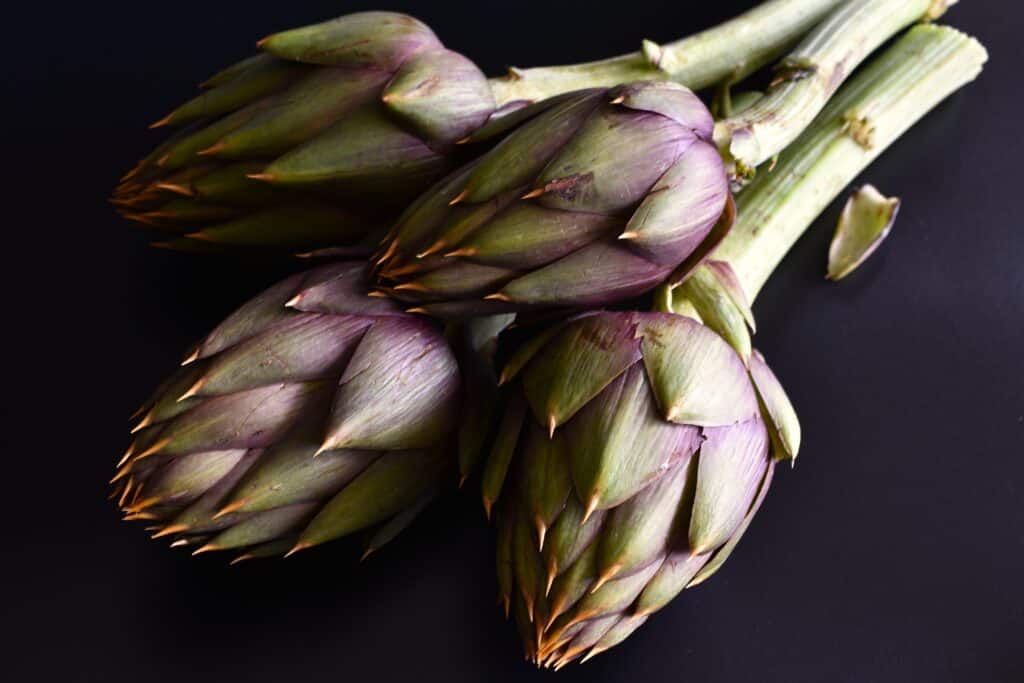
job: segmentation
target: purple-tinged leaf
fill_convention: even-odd
[[[766,423],[772,440],[773,454],[776,460],[795,460],[799,450],[801,439],[801,427],[795,410],[781,384],[759,352],[755,350],[750,361],[750,373],[764,410]]]
[[[626,243],[654,262],[675,266],[691,255],[709,234],[722,215],[729,196],[728,181],[720,155],[713,145],[698,140],[662,175],[630,219],[622,235]]]
[[[713,274],[722,290],[726,294],[743,317],[751,332],[756,332],[756,323],[750,305],[750,301],[736,273],[728,262],[710,259],[703,263],[704,267]]]
[[[592,545],[603,528],[606,512],[602,510],[592,511],[589,517],[584,521],[586,510],[580,501],[574,496],[570,496],[557,520],[548,533],[548,539],[543,550],[545,566],[550,576],[554,576],[574,565],[584,552]],[[597,577],[595,569],[587,578]],[[596,562],[596,556],[589,563]],[[598,549],[594,544],[594,553]]]
[[[600,103],[604,94],[603,90],[581,92],[526,123],[509,135],[482,157],[467,180],[461,196],[462,201],[477,203],[518,188],[526,188],[544,168],[548,162],[577,131],[582,123]]]
[[[690,582],[687,587],[693,587],[703,582],[718,570],[731,554],[748,528],[750,523],[762,504],[769,489],[773,476],[775,465],[774,461],[769,463],[761,484],[757,497],[738,529],[732,534],[728,542],[716,551],[709,562],[700,570]]]
[[[528,425],[522,457],[522,465],[524,469],[524,502],[530,519],[537,529],[539,546],[541,548],[548,529],[557,519],[572,491],[573,483],[564,441],[560,433],[550,438],[543,427],[532,421]]]
[[[708,561],[710,554],[692,554],[687,551],[672,551],[666,558],[657,572],[644,589],[636,602],[636,613],[644,615],[652,613],[662,608],[688,586],[693,578]]]
[[[367,11],[349,14],[324,22],[277,33],[260,40],[259,45],[263,50],[283,59],[314,64],[353,67],[374,67],[383,70],[394,70],[411,55],[421,50],[440,47],[440,42],[431,29],[413,17],[395,12]]]
[[[588,653],[581,661],[581,663],[585,662],[589,659],[621,643],[627,638],[638,628],[646,622],[649,616],[641,614],[642,615],[631,615],[621,616],[620,620],[609,630],[605,634],[597,643],[593,645]]]
[[[764,474],[770,463],[768,434],[763,422],[758,418],[727,427],[712,427],[704,429],[706,439],[698,456],[697,484],[688,534],[691,552],[701,554],[712,551],[723,545],[738,528],[749,510],[757,492]]]
[[[290,319],[281,322],[212,358],[209,367],[190,391],[191,395],[206,396],[223,395],[278,383],[301,382],[340,376],[348,359],[359,343],[371,322],[369,318],[339,315],[297,314]]]
[[[551,432],[569,419],[631,365],[641,359],[640,342],[636,337],[636,322],[632,315],[607,313],[582,318],[566,326],[525,369],[522,381],[524,392],[537,420]]]
[[[250,469],[233,490],[223,507],[246,512],[255,512],[300,502],[321,501],[338,491],[371,464],[381,453],[374,451],[334,450],[315,455],[322,441],[324,420],[327,412],[325,405],[309,412],[290,434],[278,443],[265,450],[258,463]]]
[[[527,405],[518,395],[513,395],[505,405],[499,428],[486,462],[481,481],[481,491],[483,503],[489,517],[492,506],[498,499],[505,484],[510,464],[517,450],[522,434]]]
[[[695,452],[703,439],[698,428],[665,421],[660,415],[642,365],[638,363],[628,368],[586,405],[566,427],[566,436],[576,490],[581,500],[591,502],[599,509],[607,509],[624,503],[658,478],[665,475]]]
[[[313,516],[319,506],[318,501],[284,506],[257,513],[228,528],[209,541],[204,548],[211,550],[223,550],[254,545],[297,534]]]
[[[170,504],[184,506],[197,499],[224,478],[238,463],[245,455],[247,451],[243,449],[195,453],[177,458],[161,466],[147,477],[141,498],[158,499],[162,505]]]
[[[301,288],[287,303],[290,308],[303,312],[339,315],[351,315],[372,316],[401,314],[401,308],[394,302],[386,298],[367,296],[369,282],[366,263],[349,261],[322,267],[309,271]]]
[[[727,198],[722,215],[712,228],[709,234],[683,262],[673,271],[668,280],[671,284],[676,285],[681,283],[714,253],[717,248],[731,230],[736,218],[736,206],[731,194]]]
[[[387,81],[388,74],[374,70],[359,70],[332,68],[323,68],[314,70],[282,92],[261,102],[261,110],[248,121],[221,138],[203,153],[222,159],[272,158],[308,141],[343,117],[372,101]]]
[[[477,264],[461,260],[454,260],[449,266],[432,271],[400,286],[401,290],[396,290],[396,296],[402,296],[411,291],[415,297],[431,298],[482,297],[497,291],[507,282],[516,275],[516,271],[509,269]]]
[[[694,142],[693,132],[664,117],[615,107],[606,106],[594,112],[579,131],[557,154],[534,182],[534,188],[543,190],[537,201],[548,208],[565,210],[612,214],[631,208],[649,192],[658,180],[686,151]]]
[[[307,382],[271,385],[233,394],[211,398],[169,422],[159,436],[164,445],[156,451],[157,455],[176,455],[205,451],[247,448],[262,448],[272,445],[285,435],[297,418],[325,399],[330,389],[324,382]]]
[[[686,459],[675,463],[659,477],[635,495],[610,511],[600,538],[599,566],[602,577],[613,576],[626,576],[659,560],[663,557],[678,516],[685,513],[680,504],[692,469],[690,461]]]
[[[382,186],[397,194],[407,193],[410,187],[420,187],[441,173],[448,163],[447,159],[397,123],[381,117],[376,105],[351,112],[315,137],[274,160],[263,172],[264,180],[283,186],[299,186],[331,183],[355,192],[365,191],[376,186]]]
[[[600,238],[612,236],[622,225],[621,219],[596,213],[564,211],[546,208],[534,202],[520,201],[507,208],[488,222],[477,232],[461,243],[458,251],[466,258],[478,263],[516,269],[537,268],[567,255]]]
[[[660,284],[670,274],[672,267],[655,264],[637,255],[625,247],[604,241],[591,244],[565,257],[510,281],[502,287],[500,293],[506,300],[528,306],[581,306],[597,307],[643,294]]]
[[[714,126],[714,121],[711,113],[698,96],[684,86],[668,81],[646,81],[619,86],[611,92],[611,98],[623,107],[660,114],[690,129],[703,140],[711,140]]]
[[[277,322],[293,315],[284,305],[297,293],[305,278],[305,274],[297,274],[278,283],[250,300],[226,318],[203,340],[194,354],[194,358],[205,358],[254,336]]]
[[[651,564],[629,575],[608,580],[595,589],[593,585],[589,593],[583,597],[575,607],[573,614],[575,620],[582,620],[613,612],[623,611],[630,606],[641,592],[646,584],[659,568],[661,558],[656,558]]]
[[[387,85],[381,98],[388,108],[421,135],[439,145],[451,145],[470,134],[486,122],[495,108],[494,96],[485,76],[471,60],[457,53],[442,48],[420,51],[405,61]]]
[[[314,546],[386,521],[417,503],[423,494],[439,484],[449,460],[444,454],[419,451],[396,451],[384,454],[350,482],[322,508],[301,533],[297,548]]]
[[[431,447],[455,429],[460,389],[460,377],[455,357],[445,340],[432,324],[418,319],[390,317],[380,319],[365,333],[337,387],[323,448],[327,450],[341,448],[399,450]]]
[[[758,415],[757,399],[742,359],[722,338],[704,326],[686,317],[671,314],[651,313],[641,317],[639,333],[642,337],[645,368],[662,414],[671,422],[701,426],[731,425]]]

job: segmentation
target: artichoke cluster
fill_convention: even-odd
[[[127,520],[143,520],[154,536],[199,553],[226,551],[235,560],[288,555],[335,539],[359,535],[368,554],[396,537],[437,495],[473,479],[495,524],[500,602],[517,623],[528,659],[555,668],[612,648],[685,589],[709,579],[733,552],[767,495],[778,462],[796,459],[801,431],[793,406],[753,341],[752,297],[793,241],[860,170],[934,105],[977,75],[986,57],[979,43],[949,28],[918,25],[844,86],[849,71],[889,37],[937,12],[931,0],[774,0],[694,40],[590,65],[532,70],[489,82],[470,60],[443,47],[431,29],[406,15],[370,11],[271,36],[259,43],[261,52],[207,80],[203,93],[157,123],[180,130],[127,174],[113,198],[124,215],[176,235],[170,246],[186,249],[200,243],[314,252],[327,263],[292,276],[245,303],[205,337],[139,412],[128,450],[117,464],[112,495]],[[671,80],[684,60],[705,73],[739,74],[801,40],[764,94],[730,98],[725,75],[715,116],[692,89]],[[755,51],[731,50],[736,35],[761,35]],[[513,99],[518,78],[525,94],[546,90],[544,99]],[[769,162],[755,169],[744,154],[752,149]]]

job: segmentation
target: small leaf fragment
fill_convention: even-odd
[[[901,201],[898,197],[887,198],[871,185],[867,184],[855,191],[848,200],[841,215],[829,252],[827,279],[835,281],[842,279],[854,270],[872,254],[889,234],[900,207]]]

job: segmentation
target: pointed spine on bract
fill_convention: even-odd
[[[691,317],[671,313],[597,312],[575,318],[538,334],[539,343],[526,343],[510,354],[509,389],[526,410],[501,429],[484,472],[485,501],[496,508],[499,542],[498,569],[502,600],[519,621],[528,657],[541,665],[558,668],[578,658],[593,656],[619,643],[682,590],[707,579],[730,555],[767,493],[777,459],[795,456],[800,434],[791,404],[756,350],[745,360],[723,337]]]
[[[455,477],[455,441],[462,390],[458,364],[439,327],[425,319],[405,313],[391,301],[366,296],[366,265],[352,261],[314,269],[287,279],[242,306],[199,343],[182,368],[159,389],[140,415],[140,426],[113,482],[119,505],[128,517],[158,525],[156,537],[169,537],[195,547],[195,554],[229,550],[244,559],[292,553],[357,531],[374,530],[367,549],[371,553],[399,533]]]

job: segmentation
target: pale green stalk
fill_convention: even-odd
[[[913,28],[840,91],[805,132],[782,153],[773,171],[760,173],[737,198],[738,220],[713,257],[730,263],[749,298],[753,299],[786,253],[813,221],[858,174],[911,126],[953,92],[977,77],[988,56],[982,44],[950,27],[926,25]]]
[[[829,12],[842,4],[844,0],[770,0],[729,21],[684,39],[663,46],[645,40],[640,51],[604,60],[574,65],[522,69],[512,68],[507,76],[490,80],[498,105],[521,100],[536,101],[571,90],[594,87],[610,87],[621,83],[640,80],[671,80],[696,90],[722,83],[735,82],[772,62],[798,41]]]
[[[778,78],[763,98],[743,112],[717,123],[715,133],[716,143],[728,159],[736,162],[736,173],[741,176],[784,150],[818,114],[850,73],[879,46],[906,27],[917,21],[938,18],[955,0],[850,0],[814,29],[803,41],[777,68]]]

